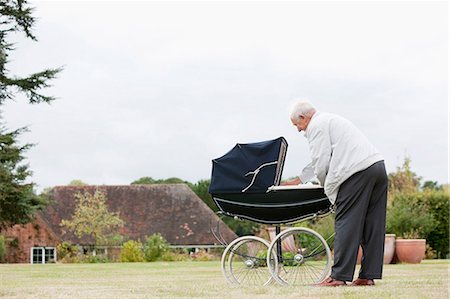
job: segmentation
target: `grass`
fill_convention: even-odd
[[[169,262],[135,263],[85,264],[59,264],[39,265],[17,264],[0,264],[0,297],[11,298],[302,298],[434,298],[449,298],[449,272],[450,260],[427,260],[418,265],[409,264],[389,265],[385,266],[384,279],[377,282],[376,287],[341,287],[337,288],[299,287],[286,287],[275,285],[264,287],[233,287],[229,286],[222,275],[219,262]]]

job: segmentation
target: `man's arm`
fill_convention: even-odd
[[[314,171],[321,185],[324,186],[325,181],[328,171],[331,158],[331,147],[330,138],[326,128],[319,128],[311,132],[308,138],[312,162],[311,164],[314,165]]]
[[[297,185],[302,183],[302,179],[301,181],[300,177],[295,177],[295,178],[282,182],[281,183],[282,186],[291,185]]]
[[[314,169],[312,166],[312,162],[311,162],[303,168],[302,172],[299,177],[301,182],[307,182],[311,180],[315,177]]]
[[[314,168],[313,170],[312,163],[310,163],[304,167],[301,174],[299,176],[283,182],[282,181],[281,185],[298,185],[309,181],[315,177]]]

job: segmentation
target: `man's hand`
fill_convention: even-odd
[[[298,185],[302,183],[300,178],[298,177],[296,177],[296,178],[282,182],[281,183],[282,186],[293,185]]]

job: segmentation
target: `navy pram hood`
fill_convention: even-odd
[[[254,143],[244,144],[237,144],[227,153],[223,156],[212,161],[213,166],[209,193],[213,194],[228,193],[263,193],[267,191],[267,188],[273,185],[279,185],[284,164],[287,147],[287,141],[282,137],[272,140]]]

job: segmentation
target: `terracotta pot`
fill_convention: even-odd
[[[362,254],[362,248],[363,247],[359,246],[357,258],[357,264],[361,264]]]
[[[396,239],[396,254],[400,262],[407,263],[420,263],[425,256],[426,244],[426,239]]]
[[[383,259],[384,264],[390,264],[392,260],[394,255],[395,249],[395,234],[387,234],[385,235],[384,254],[384,261]],[[357,260],[357,264],[361,264],[362,253],[362,249],[360,245],[358,252]]]
[[[395,251],[395,244],[396,240],[395,238],[395,234],[386,234],[385,236],[384,255],[384,264],[389,264],[392,262]]]
[[[295,244],[295,243],[294,239],[292,235],[290,235],[282,241],[282,251],[285,252],[292,252],[296,253],[297,251],[297,247]],[[274,227],[267,227],[267,232],[268,230],[270,240],[271,242],[275,239],[276,235],[276,228]],[[283,231],[284,229],[280,230]]]

